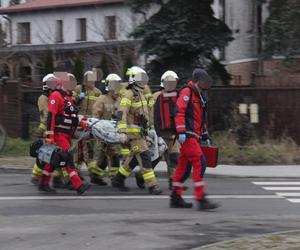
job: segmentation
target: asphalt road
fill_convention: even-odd
[[[225,240],[267,233],[299,229],[300,221],[300,204],[298,199],[300,190],[300,183],[295,179],[260,179],[238,178],[210,178],[206,180],[208,193],[210,198],[220,203],[221,207],[214,212],[201,212],[194,209],[169,209],[168,202],[167,180],[163,179],[159,181],[166,192],[161,196],[149,196],[146,191],[136,189],[133,178],[128,179],[128,185],[133,189],[128,193],[121,193],[109,187],[100,187],[94,186],[85,196],[76,196],[74,191],[58,190],[58,195],[52,196],[39,194],[29,182],[29,176],[22,174],[0,174],[0,250],[22,249],[41,250],[58,250],[108,249],[112,250],[127,249],[191,249],[208,244]],[[188,182],[189,189],[186,193],[188,198],[192,196],[192,183]]]

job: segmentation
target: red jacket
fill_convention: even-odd
[[[199,138],[204,131],[203,124],[204,110],[203,106],[205,105],[203,98],[199,94],[199,92],[197,92],[188,87],[186,87],[181,90],[180,95],[177,101],[177,113],[175,118],[175,122],[176,130],[178,134],[185,133],[188,138],[194,137]],[[186,85],[189,86],[199,88],[196,84],[191,81]]]
[[[78,111],[74,104],[71,96],[67,95],[62,91],[55,91],[49,96],[48,103],[48,108],[47,133],[51,136],[53,136],[55,132],[60,132],[72,135],[78,124],[78,119],[77,115]]]

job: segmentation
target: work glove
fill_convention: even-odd
[[[51,145],[55,144],[54,138],[52,137],[48,137],[50,138],[46,138],[46,143]]]
[[[78,97],[79,97],[80,100],[83,100],[85,98],[86,94],[83,92],[81,92]]]
[[[178,140],[181,145],[182,144],[186,141],[186,134],[182,133],[180,135],[179,133]]]
[[[90,129],[90,126],[86,120],[82,120],[79,122],[79,126],[86,130]]]
[[[211,145],[211,141],[209,137],[209,136],[207,131],[203,133],[200,140],[201,144],[204,145],[208,146]]]

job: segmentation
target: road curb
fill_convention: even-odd
[[[299,230],[289,230],[291,231],[286,231],[271,233],[269,233],[261,235],[246,237],[237,238],[237,239],[223,241],[191,249],[192,250],[219,250],[238,249],[236,245],[236,244],[240,244],[239,243],[243,245],[243,249],[247,250],[247,249],[251,250],[252,249],[268,249],[271,247],[278,247],[274,244],[277,244],[277,245],[281,243],[285,245],[287,240],[289,236],[294,235],[298,236],[299,238],[300,232]],[[265,247],[265,242],[263,241],[270,241],[271,236],[272,237],[276,237],[276,241],[274,243],[273,242],[274,246],[269,246]],[[281,241],[277,238],[283,237],[283,239],[285,235],[287,237]],[[299,246],[300,242],[300,240],[299,239],[299,244],[293,246]],[[248,242],[247,246],[245,242]],[[254,242],[250,243],[252,240]],[[284,248],[279,248],[282,249]]]
[[[226,178],[230,179],[234,178],[251,179],[255,178],[270,179],[282,179],[286,178],[293,179],[298,179],[300,178],[296,176],[290,177],[292,176],[280,176],[282,177],[276,176],[262,176],[256,175],[258,176],[250,175],[234,175],[226,174],[228,175],[222,174],[218,174],[208,173],[204,176],[207,178],[221,178],[225,179]],[[31,168],[17,167],[13,166],[15,167],[0,167],[0,175],[1,173],[14,174],[31,174]],[[168,178],[168,174],[167,171],[163,171],[159,170],[160,171],[155,171],[157,177],[160,178]],[[85,169],[81,171],[84,175],[88,175],[87,169],[86,171]]]

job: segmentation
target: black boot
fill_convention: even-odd
[[[90,177],[90,182],[97,185],[102,186],[107,186],[107,184],[102,178],[95,174],[91,174]]]
[[[145,189],[145,182],[142,176],[140,175],[142,174],[136,173],[135,172],[135,177],[137,186],[141,189]]]
[[[220,205],[216,203],[214,203],[209,200],[204,196],[204,198],[203,199],[198,201],[199,206],[199,210],[210,210],[218,208]]]
[[[56,190],[54,189],[53,189],[47,185],[39,185],[39,188],[38,188],[40,192],[44,192],[50,194],[56,194]]]
[[[119,172],[111,179],[111,181],[112,187],[117,188],[121,191],[129,191],[129,188],[125,186],[125,181],[126,177]]]
[[[172,178],[169,178],[168,182],[169,186],[169,190],[172,190],[172,186],[173,180]]]
[[[84,183],[76,190],[78,195],[82,195],[83,193],[89,189],[90,189],[91,185],[88,183]]]
[[[148,188],[150,189],[148,189],[150,194],[153,195],[158,195],[162,194],[162,191],[158,185],[154,185],[154,186]]]
[[[61,177],[53,177],[52,182],[52,186],[55,188],[64,188],[65,185],[64,184]]]
[[[74,190],[74,188],[72,184],[71,180],[67,179],[66,181],[65,179],[64,188],[65,189],[70,190]]]
[[[33,176],[31,178],[31,182],[34,186],[38,186],[39,184],[39,177]]]
[[[193,206],[193,204],[191,203],[184,202],[186,201],[179,195],[174,192],[173,191],[171,195],[170,198],[171,196],[170,204],[170,208],[192,208]]]

